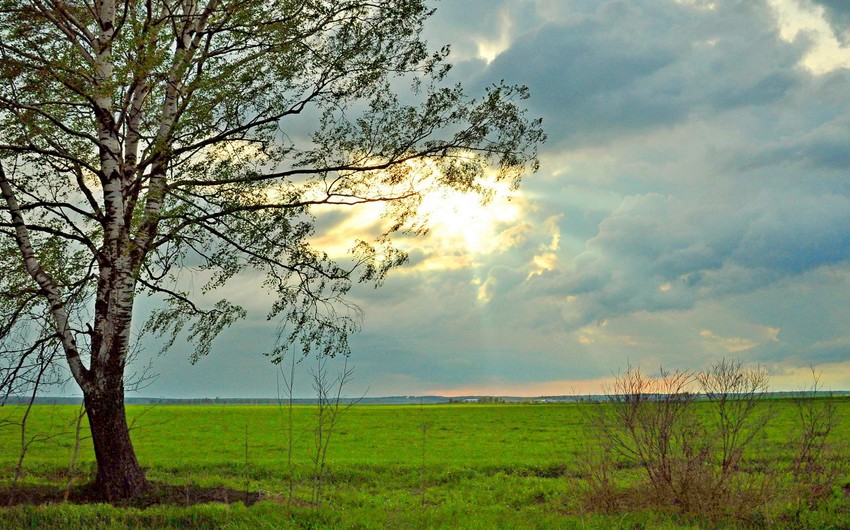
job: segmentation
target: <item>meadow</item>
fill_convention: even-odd
[[[16,488],[22,497],[36,498],[36,493],[69,491],[71,502],[14,505],[0,508],[0,528],[585,528],[775,528],[850,528],[850,503],[844,490],[848,477],[841,477],[826,500],[810,507],[783,501],[772,502],[752,513],[719,518],[683,513],[674,506],[642,507],[611,514],[588,498],[587,457],[598,441],[587,430],[587,412],[594,404],[357,405],[343,412],[330,434],[322,479],[318,486],[314,479],[316,448],[316,406],[295,406],[291,410],[285,406],[197,405],[130,406],[128,410],[138,455],[151,480],[186,490],[186,502],[119,507],[74,502],[95,470],[90,441],[83,437],[69,489],[69,466],[75,451],[74,420],[80,407],[67,405],[40,405],[33,407],[24,441],[31,441]],[[754,459],[768,466],[779,466],[790,457],[786,438],[796,413],[789,400],[777,400],[775,417],[753,445]],[[20,429],[9,424],[0,430],[0,475],[8,500],[22,444]],[[850,440],[850,400],[837,400],[834,440]],[[614,479],[627,491],[642,469],[619,464]],[[195,504],[189,493],[200,488],[219,488],[220,501]],[[13,420],[23,414],[23,407],[5,406],[1,417]]]

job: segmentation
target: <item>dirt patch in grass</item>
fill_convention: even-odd
[[[173,485],[153,482],[151,491],[141,496],[114,505],[141,508],[159,505],[170,505],[185,506],[208,503],[217,503],[228,504],[240,502],[249,506],[262,499],[261,493],[240,491],[224,487],[203,487],[194,484],[184,485]],[[19,485],[13,489],[7,486],[0,487],[0,506],[33,505],[55,504],[65,502],[76,504],[90,504],[103,502],[99,492],[90,484],[73,487],[69,492],[64,488],[48,485]]]
[[[571,468],[565,464],[554,464],[550,465],[539,466],[529,465],[485,466],[482,471],[487,476],[493,476],[501,473],[510,476],[529,477],[548,478],[555,479],[564,477],[571,473]]]

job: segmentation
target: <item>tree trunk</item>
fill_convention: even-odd
[[[138,461],[129,434],[124,403],[123,383],[117,386],[108,384],[85,396],[85,405],[90,425],[97,464],[97,472],[95,484],[105,501],[111,503],[136,497],[148,491],[150,486]]]

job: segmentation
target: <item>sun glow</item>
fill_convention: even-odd
[[[506,11],[502,11],[498,17],[498,22],[496,26],[490,34],[486,36],[481,36],[476,39],[477,51],[478,58],[484,60],[488,65],[499,56],[499,55],[510,47],[513,27],[513,17]]]
[[[479,195],[475,193],[451,190],[444,193],[432,193],[424,198],[420,208],[420,214],[429,222],[430,236],[425,243],[446,251],[480,255],[492,253],[505,247],[506,243],[502,233],[510,224],[519,218],[519,206],[511,200],[511,192],[507,184],[497,182],[492,184],[493,196],[486,204]]]
[[[509,182],[501,181],[491,175],[480,178],[477,184],[484,193],[456,189],[440,184],[440,175],[437,165],[429,161],[417,161],[409,176],[411,185],[421,194],[421,199],[413,219],[398,233],[392,234],[393,245],[411,255],[411,264],[404,270],[456,270],[474,266],[480,257],[505,250],[523,239],[524,231],[521,214],[525,204],[521,192],[512,188]],[[392,220],[384,215],[387,204],[379,202],[354,207],[339,205],[323,206],[314,210],[321,228],[310,243],[334,257],[341,257],[348,253],[355,240],[373,240],[392,226]],[[412,236],[404,232],[406,227],[419,235]],[[376,193],[375,186],[371,186],[369,192]],[[425,227],[424,233],[418,231],[418,227]],[[399,194],[397,190],[386,195]]]
[[[427,389],[425,393],[449,397],[472,396],[559,396],[563,395],[570,396],[597,395],[603,392],[605,388],[610,388],[614,381],[614,377],[601,377],[600,378],[578,379],[525,382],[512,382],[497,378],[478,384],[451,387],[437,386]]]

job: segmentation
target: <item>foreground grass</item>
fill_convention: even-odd
[[[674,510],[640,510],[626,514],[599,514],[583,500],[585,446],[594,443],[584,431],[583,405],[491,405],[359,406],[349,409],[334,430],[327,458],[326,478],[321,485],[318,505],[312,502],[315,408],[306,406],[294,407],[292,466],[288,465],[289,410],[273,406],[189,406],[129,407],[137,452],[152,481],[175,485],[224,486],[237,491],[260,492],[266,500],[248,507],[240,503],[185,506],[155,506],[145,509],[66,504],[9,507],[0,510],[0,528],[310,528],[315,527],[382,528],[656,528],[761,527],[850,528],[850,506],[838,484],[833,499],[814,510],[798,506],[771,506],[763,512],[733,519],[707,520],[679,514]],[[65,486],[74,445],[73,422],[78,406],[39,406],[34,409],[27,436],[56,435],[50,439],[32,444],[25,460],[23,484]],[[793,420],[790,402],[778,402],[778,415],[757,445],[760,457],[773,462],[788,458],[785,438]],[[8,427],[0,430],[0,474],[10,484],[19,454],[20,432]],[[82,440],[76,483],[88,481],[95,468],[90,441]],[[838,404],[839,423],[835,439],[850,440],[850,400]],[[621,469],[618,479],[627,484],[640,469]],[[2,414],[13,416],[21,411],[7,406]]]

